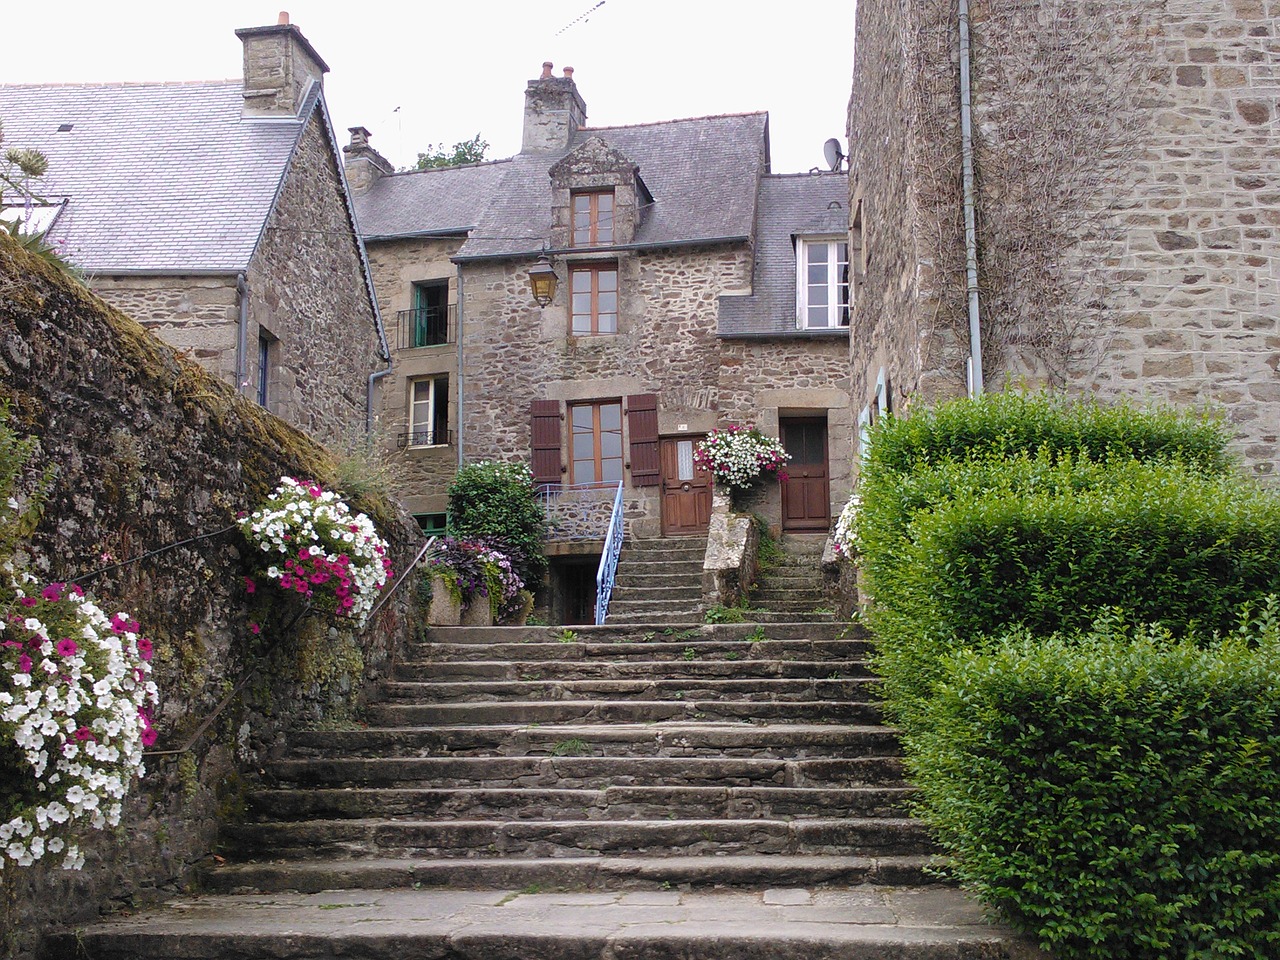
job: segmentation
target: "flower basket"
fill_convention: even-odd
[[[790,458],[778,440],[764,435],[754,426],[732,424],[724,428],[712,430],[694,449],[694,464],[711,472],[716,487],[728,493],[731,503],[735,502],[769,475],[774,475],[780,480],[786,480],[787,476],[782,468]]]

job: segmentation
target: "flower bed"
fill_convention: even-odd
[[[378,594],[393,573],[386,543],[377,533],[372,521],[362,513],[354,513],[339,496],[314,484],[283,476],[278,487],[261,508],[240,521],[242,533],[266,557],[260,557],[262,573],[282,589],[306,598],[318,608],[363,624],[371,611]]]
[[[77,845],[68,839],[74,829],[87,825],[99,830],[120,824],[123,798],[132,780],[143,772],[142,748],[155,742],[150,710],[158,701],[157,688],[150,678],[151,640],[139,635],[139,625],[122,612],[110,617],[77,587],[55,582],[29,593],[35,581],[28,576],[19,583],[9,580],[10,601],[0,636],[0,871],[7,860],[25,867],[48,855],[62,854],[65,869],[80,869],[85,861]]]
[[[756,428],[736,424],[710,431],[694,449],[694,461],[696,465],[711,472],[716,484],[728,488],[731,493],[746,492],[766,474],[775,474],[779,480],[785,481],[788,477],[782,468],[790,458],[779,440],[765,436]]]
[[[473,605],[481,596],[487,600],[493,620],[498,621],[516,605],[523,584],[507,555],[480,540],[464,540],[445,536],[438,543],[436,551],[425,561],[428,573],[441,577],[454,600],[468,606]]]

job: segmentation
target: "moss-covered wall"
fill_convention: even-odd
[[[44,515],[32,542],[30,568],[44,579],[69,580],[121,560],[229,526],[239,511],[253,510],[284,473],[336,484],[334,459],[306,436],[248,401],[77,284],[0,237],[0,397],[11,405],[10,423],[39,441],[32,473],[55,469]],[[297,723],[334,722],[359,709],[361,692],[382,673],[411,622],[407,606],[393,602],[363,634],[318,620],[303,620],[302,637],[288,636],[271,656],[261,652],[273,635],[270,587],[245,593],[245,547],[234,530],[107,571],[85,584],[107,609],[132,611],[156,643],[156,677],[161,693],[156,751],[181,747],[253,662],[264,668],[186,754],[149,758],[147,776],[131,800],[121,830],[86,838],[87,867],[77,874],[54,867],[4,868],[0,921],[5,954],[28,955],[42,931],[91,919],[97,912],[190,886],[200,864],[215,855],[217,817],[234,814],[244,790],[265,760],[282,749],[284,733]],[[408,560],[410,529],[391,503],[355,500],[393,543],[398,569]],[[251,620],[266,624],[261,637],[248,631]]]

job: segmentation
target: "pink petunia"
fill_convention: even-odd
[[[78,647],[74,640],[67,638],[63,638],[57,643],[55,648],[58,654],[63,657],[70,657],[75,656],[78,652]]]
[[[73,734],[75,740],[81,742],[92,740],[96,742],[96,738],[92,731],[87,726],[81,726]]]
[[[255,635],[259,635],[261,632],[261,628],[259,624],[255,622],[249,622],[249,631]]]
[[[151,661],[153,654],[153,644],[150,639],[143,637],[139,637],[137,641],[137,646],[139,655],[143,661]]]
[[[18,668],[20,673],[29,674],[32,669],[32,659],[25,653],[19,656]]]
[[[121,614],[117,613],[112,618],[110,622],[111,628],[115,633],[122,633],[127,631],[129,626],[129,621]]]
[[[84,597],[84,590],[76,584],[72,584],[68,589],[68,593],[74,598],[79,599]]]
[[[35,607],[39,601],[33,597],[22,597],[19,601],[22,606],[29,607]]]
[[[47,601],[56,602],[62,600],[62,593],[66,588],[66,584],[61,582],[55,582],[45,586],[41,592],[42,597]]]
[[[254,580],[248,577],[244,577],[243,580],[246,593],[251,595],[256,592],[256,584]]]

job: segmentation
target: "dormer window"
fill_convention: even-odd
[[[800,239],[797,243],[797,328],[802,329],[825,329],[849,326],[849,250],[847,238]]]
[[[609,245],[614,242],[614,190],[578,192],[572,193],[571,202],[573,223],[572,234],[572,246],[579,247]]]

